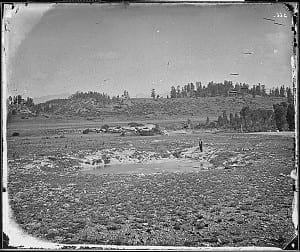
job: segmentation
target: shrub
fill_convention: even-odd
[[[83,134],[88,134],[89,133],[89,129],[85,129],[84,131],[83,129]]]
[[[108,130],[110,126],[106,124],[102,126],[101,129],[103,129],[107,131]]]

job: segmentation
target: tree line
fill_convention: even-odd
[[[22,105],[22,104],[27,106],[28,107],[33,107],[34,105],[33,99],[29,97],[28,96],[25,100],[22,96],[23,95],[17,95],[15,96],[9,96],[8,99],[8,104],[11,105]]]
[[[281,103],[273,105],[273,109],[266,109],[260,108],[256,109],[252,109],[247,106],[245,106],[241,109],[239,113],[230,113],[229,116],[225,110],[223,111],[222,115],[219,115],[218,120],[210,122],[209,118],[208,116],[204,125],[199,124],[195,128],[215,128],[230,129],[239,131],[244,132],[253,132],[275,130],[283,131],[288,130],[292,131],[295,130],[295,111],[294,104],[292,103],[281,102]]]
[[[207,87],[200,82],[193,83],[189,83],[181,87],[180,85],[175,86],[171,86],[170,94],[170,98],[184,98],[188,97],[193,98],[204,97],[227,96],[230,94],[230,91],[234,91],[237,94],[249,94],[254,97],[257,95],[261,96],[278,97],[287,97],[290,102],[293,96],[291,88],[283,85],[282,86],[270,89],[268,93],[267,92],[265,86],[259,83],[251,87],[245,83],[237,83],[234,85],[232,81],[225,80],[223,83],[215,83],[212,81],[207,84]],[[154,98],[153,92],[153,88],[151,92],[151,97]]]
[[[94,91],[83,92],[79,92],[79,91],[69,97],[68,99],[74,99],[72,100],[81,99],[89,99],[91,98],[98,102],[106,103],[110,102],[115,99],[128,98],[130,98],[129,92],[126,90],[125,89],[122,95],[113,96],[111,97],[107,94],[103,92],[102,93]]]
[[[69,97],[70,100],[81,100],[92,99],[96,102],[101,104],[104,105],[104,106],[112,103],[112,98],[108,95],[103,92],[103,93],[96,92],[90,91],[88,92],[77,92]]]

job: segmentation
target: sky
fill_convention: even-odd
[[[131,97],[150,97],[151,89],[155,89],[157,94],[166,96],[171,86],[184,85],[190,82],[201,81],[204,86],[210,81],[219,82],[226,80],[254,85],[260,83],[265,85],[267,89],[279,85],[292,86],[291,63],[293,34],[291,30],[291,14],[282,3],[266,4],[131,4],[126,6],[121,4],[29,4],[25,7],[20,4],[8,13],[5,18],[9,31],[5,32],[6,66],[6,83],[8,95],[20,94],[26,97],[36,97],[81,91],[92,91],[103,92],[113,95],[122,94],[124,90],[128,91]],[[264,19],[272,19],[283,25],[276,25],[273,21]],[[236,72],[240,75],[229,75]],[[249,51],[253,54],[243,54]]]

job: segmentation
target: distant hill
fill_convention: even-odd
[[[43,103],[50,100],[57,99],[63,99],[67,98],[72,94],[66,93],[61,93],[63,94],[51,95],[50,95],[38,97],[33,98],[33,102],[36,104]]]
[[[263,97],[257,96],[254,98],[250,95],[244,95],[246,96],[228,97],[221,96],[213,97],[189,98],[180,98],[170,99],[162,98],[155,100],[148,98],[137,98],[114,100],[108,104],[104,104],[92,98],[78,99],[59,99],[51,100],[38,105],[34,108],[39,108],[40,114],[46,114],[50,116],[57,116],[61,118],[67,118],[78,117],[94,119],[134,120],[168,120],[192,118],[199,120],[206,119],[207,115],[211,119],[216,119],[225,109],[228,115],[231,113],[239,113],[244,106],[248,106],[253,109],[260,108],[273,110],[273,105],[288,100],[284,97]]]
[[[248,106],[253,109],[260,108],[269,109],[273,110],[273,104],[279,103],[288,99],[280,97],[259,97],[257,96],[254,98],[250,95],[243,97],[225,97],[221,96],[217,97],[189,98],[166,99],[166,98],[155,100],[149,98],[131,99],[131,105],[123,109],[130,117],[137,118],[141,117],[155,119],[164,119],[191,118],[200,118],[205,119],[207,116],[216,119],[225,109],[228,115],[231,113],[239,113],[244,106]]]

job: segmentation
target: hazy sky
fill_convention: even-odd
[[[291,86],[291,66],[292,44],[291,15],[283,4],[276,4],[190,5],[155,5],[137,4],[124,7],[123,5],[85,4],[45,5],[29,4],[8,18],[10,32],[6,33],[8,41],[7,86],[9,95],[21,94],[32,97],[89,90],[114,94],[121,94],[126,89],[133,98],[142,94],[149,96],[153,87],[161,94],[169,92],[171,85],[175,86],[200,81],[205,85],[210,81],[221,82],[227,80],[251,84],[264,83],[267,88],[279,85]],[[273,19],[284,25],[277,25],[272,21],[263,18]],[[230,73],[239,73],[239,76],[231,76]],[[243,54],[243,52],[253,52],[253,54]]]

